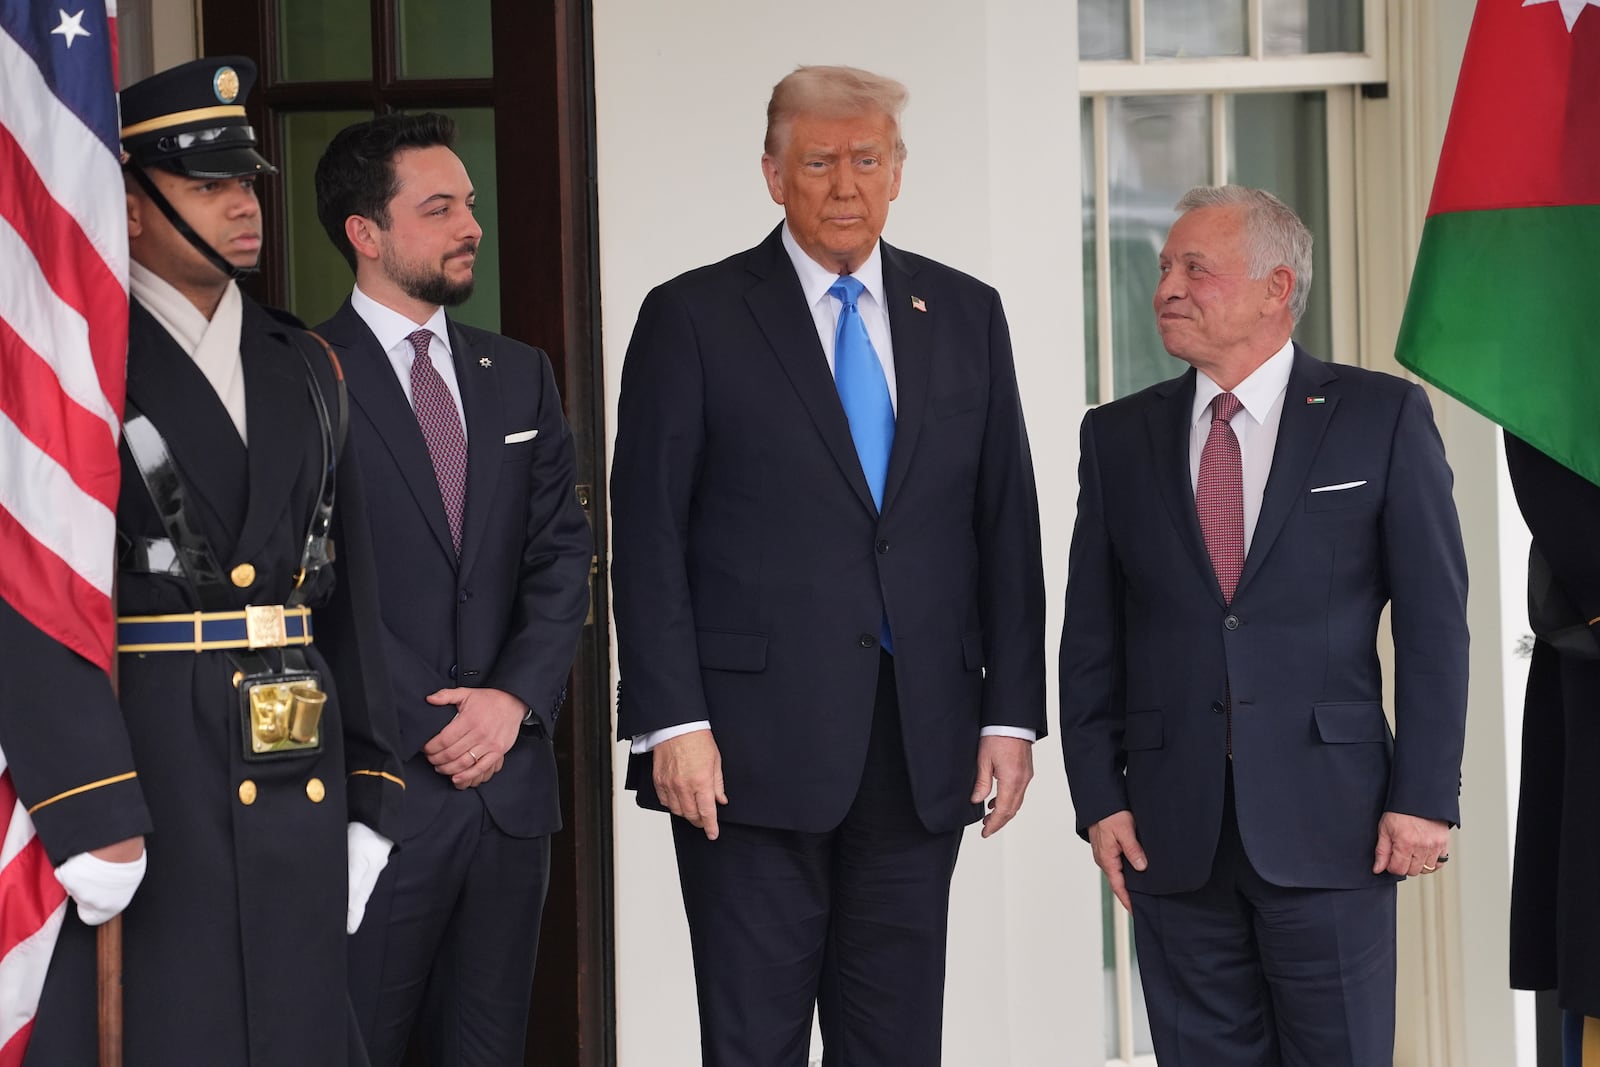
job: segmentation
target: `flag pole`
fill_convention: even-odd
[[[119,913],[97,927],[97,1011],[99,1046],[98,1067],[123,1067],[122,965],[122,917]],[[114,697],[120,697],[119,660],[114,647],[110,664],[110,680]],[[116,615],[117,593],[117,577],[114,569],[111,596],[113,621]]]
[[[122,1035],[123,1029],[121,987],[122,981],[122,916],[117,914],[97,928],[99,1067],[122,1067]]]

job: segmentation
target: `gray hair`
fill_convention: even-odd
[[[1252,279],[1262,279],[1279,266],[1288,267],[1294,273],[1294,286],[1288,303],[1293,320],[1297,325],[1307,307],[1313,274],[1313,238],[1309,230],[1292,209],[1271,193],[1264,190],[1238,185],[1192,187],[1178,202],[1176,208],[1181,213],[1212,207],[1244,207],[1245,217],[1247,272]]]
[[[764,152],[775,157],[780,153],[789,125],[797,116],[805,114],[831,118],[841,118],[880,112],[889,118],[895,138],[896,161],[904,161],[907,147],[900,135],[900,118],[908,99],[908,89],[898,81],[854,67],[802,65],[775,85],[768,106]]]

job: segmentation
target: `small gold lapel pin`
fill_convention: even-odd
[[[927,313],[927,306],[925,301],[921,298],[916,296],[912,296],[911,301],[912,306],[916,311]]]
[[[483,357],[478,360],[480,366],[484,368],[488,368],[492,366],[492,360],[488,357]]]

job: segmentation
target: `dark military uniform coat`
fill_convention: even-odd
[[[1513,988],[1556,991],[1562,1009],[1600,1017],[1600,797],[1600,626],[1591,623],[1597,639],[1591,658],[1560,651],[1542,640],[1535,643],[1524,708],[1521,777],[1511,899],[1510,976]],[[1505,439],[1508,468],[1521,512],[1559,590],[1576,610],[1575,624],[1600,617],[1600,551],[1594,540],[1600,525],[1600,487],[1507,432]]]
[[[323,750],[269,762],[246,762],[235,662],[227,651],[119,655],[120,713],[101,674],[5,608],[0,627],[6,665],[0,687],[0,737],[24,803],[37,806],[35,824],[53,862],[147,831],[148,873],[124,916],[124,1001],[127,1067],[215,1064],[231,1067],[319,1067],[365,1059],[352,1045],[345,977],[348,820],[362,821],[391,838],[402,789],[392,746],[392,708],[366,701],[367,679],[378,677],[375,591],[362,500],[350,464],[340,463],[334,530],[338,564],[318,573],[308,598],[316,633],[306,657],[331,693],[322,722]],[[131,314],[128,396],[161,432],[186,485],[188,511],[226,575],[249,562],[254,580],[232,587],[232,609],[285,602],[293,587],[323,471],[321,436],[307,378],[313,372],[332,412],[338,411],[333,364],[319,343],[245,299],[241,340],[248,451],[212,387],[190,357],[135,300]],[[69,910],[35,1025],[27,1063],[47,1067],[95,1063],[94,933]],[[119,572],[118,613],[123,616],[194,612],[200,606],[184,578],[124,568]],[[124,442],[118,540],[166,535]],[[342,627],[319,627],[317,611],[337,600]],[[138,778],[99,785],[133,769]]]

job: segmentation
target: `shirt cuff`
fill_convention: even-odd
[[[995,725],[982,728],[979,736],[998,736],[1009,737],[1024,740],[1030,743],[1036,742],[1038,738],[1037,730],[1027,728]]]
[[[642,754],[648,752],[663,742],[688,733],[710,729],[711,725],[707,719],[677,725],[635,736],[632,740],[630,751],[634,754]]]

